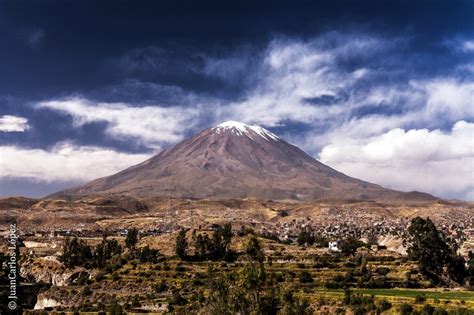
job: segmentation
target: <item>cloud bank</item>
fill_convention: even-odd
[[[148,106],[142,107],[135,107],[122,103],[96,103],[83,98],[72,98],[68,99],[48,101],[39,103],[36,108],[46,108],[70,115],[73,119],[74,125],[78,127],[89,123],[102,121],[107,123],[106,132],[109,136],[118,139],[136,140],[146,144],[151,147],[158,148],[160,144],[167,143],[174,143],[182,139],[186,131],[195,125],[196,121],[196,117],[199,113],[199,109],[195,108]]]
[[[321,161],[349,175],[359,178],[363,178],[372,182],[381,183],[390,188],[407,191],[413,190],[428,191],[436,195],[455,198],[461,195],[468,199],[474,197],[474,124],[463,121],[456,122],[450,132],[444,132],[440,130],[417,129],[405,130],[397,128],[376,136],[363,139],[348,139],[325,146],[319,155]]]
[[[86,181],[113,174],[128,167],[140,163],[151,156],[148,154],[128,154],[109,149],[91,146],[78,146],[67,142],[58,144],[49,150],[37,149],[30,149],[13,146],[0,146],[0,165],[2,178],[22,178],[30,180],[43,182],[60,181]]]

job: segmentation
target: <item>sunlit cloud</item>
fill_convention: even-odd
[[[448,133],[440,130],[416,129],[406,130],[397,128],[373,137],[362,139],[347,139],[325,146],[319,155],[321,161],[349,175],[392,188],[407,191],[412,190],[425,191],[433,194],[468,199],[474,193],[474,167],[474,124],[463,121],[456,122]]]
[[[27,131],[30,127],[28,124],[28,120],[27,118],[11,115],[2,115],[4,116],[0,116],[0,132],[22,132]]]
[[[28,180],[43,182],[57,181],[58,182],[85,181],[113,174],[126,168],[141,162],[150,157],[150,154],[134,154],[119,152],[112,149],[90,146],[79,146],[68,142],[59,143],[49,150],[24,148],[16,146],[0,146],[1,167],[1,178],[22,178]]]
[[[89,123],[102,121],[107,123],[106,132],[109,136],[115,139],[123,139],[136,140],[150,147],[156,147],[163,143],[175,143],[183,138],[187,130],[193,127],[200,112],[199,108],[171,107],[150,106],[138,107],[134,107],[128,104],[120,103],[103,103],[95,102],[82,98],[68,98],[70,99],[48,101],[37,104],[37,108],[44,108],[60,112],[72,116],[75,127],[79,127]]]

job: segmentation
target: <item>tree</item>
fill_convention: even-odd
[[[474,253],[471,251],[469,251],[468,254],[468,260],[467,265],[468,265],[467,269],[467,273],[469,284],[470,286],[474,286]]]
[[[314,281],[311,275],[308,271],[302,271],[300,275],[300,282],[303,283],[312,283]]]
[[[208,251],[209,245],[209,238],[206,233],[204,236],[200,234],[196,236],[195,243],[195,257],[199,259],[197,260],[202,260],[206,259]]]
[[[443,281],[445,282],[454,281],[458,283],[463,283],[466,274],[464,266],[464,259],[456,254],[455,250],[450,246],[450,242],[442,232],[438,231],[434,224],[429,218],[425,219],[416,216],[412,221],[408,229],[408,234],[404,241],[407,245],[407,253],[410,258],[417,261],[419,266],[420,272],[435,282]]]
[[[458,255],[454,254],[453,254],[449,256],[447,264],[447,271],[450,278],[451,279],[457,283],[462,284],[464,284],[464,280],[468,275],[468,273],[465,266],[465,262],[464,258]]]
[[[255,262],[249,264],[245,266],[242,272],[242,280],[243,288],[248,294],[249,299],[254,306],[258,309],[261,303],[261,294],[265,285],[267,278],[267,274],[264,266],[262,262]],[[255,313],[260,314],[260,311]]]
[[[327,238],[323,235],[320,233],[315,233],[314,237],[315,241],[315,243],[318,247],[327,248],[329,244],[329,242]]]
[[[245,252],[252,261],[261,262],[263,262],[265,258],[264,254],[261,248],[260,242],[258,240],[255,236],[252,236],[247,243],[245,248]]]
[[[134,249],[138,241],[138,230],[135,228],[131,228],[131,229],[127,231],[127,235],[125,240],[125,244],[127,248],[132,249]]]
[[[298,245],[302,246],[305,245],[313,245],[315,242],[315,236],[313,231],[312,228],[308,227],[302,228],[298,236],[297,241]]]
[[[367,245],[370,247],[374,245],[378,245],[378,238],[376,233],[375,230],[372,230],[369,234],[367,238]]]
[[[281,300],[282,300],[283,307],[282,308],[281,313],[285,315],[308,315],[314,313],[309,309],[310,305],[308,301],[306,299],[302,300],[300,300],[294,296],[292,292],[290,291],[285,291],[282,296]]]
[[[92,262],[92,258],[93,256],[91,247],[84,241],[80,240],[76,237],[71,238],[67,237],[63,244],[63,253],[59,256],[59,260],[64,263],[66,267],[70,268],[76,266],[83,266],[88,267]]]
[[[235,313],[233,307],[232,303],[229,303],[229,297],[231,296],[230,287],[229,283],[220,278],[219,281],[215,281],[211,282],[210,291],[208,299],[207,306],[211,314],[231,315]]]
[[[231,243],[232,237],[233,236],[232,227],[231,223],[227,223],[223,226],[222,233],[222,244],[224,255],[227,254],[229,247]]]
[[[186,253],[188,245],[186,237],[186,230],[183,228],[182,227],[178,233],[176,240],[175,252],[177,256],[181,259],[187,258],[186,257]]]
[[[361,241],[354,237],[350,236],[349,236],[341,242],[340,247],[341,253],[345,256],[354,255],[357,249],[358,248],[364,246],[365,244]]]
[[[406,303],[402,303],[399,307],[399,311],[401,315],[408,315],[412,314],[413,310],[413,308],[410,304]]]
[[[212,233],[210,250],[212,259],[217,260],[224,256],[224,249],[222,241],[223,235],[222,231],[223,232],[222,228],[219,224],[216,228],[215,226],[213,233]]]
[[[121,305],[117,303],[118,302],[114,300],[109,306],[108,313],[110,313],[112,315],[122,315],[123,313],[123,311]]]
[[[95,263],[97,267],[101,268],[105,265],[105,261],[113,257],[113,256],[120,255],[122,252],[122,248],[119,244],[115,239],[108,240],[106,235],[103,236],[102,242],[97,245],[94,252]]]
[[[160,256],[160,254],[159,250],[150,248],[147,244],[146,246],[141,249],[138,255],[139,260],[143,263],[156,263],[158,260]]]

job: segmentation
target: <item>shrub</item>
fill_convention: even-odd
[[[132,304],[131,302],[132,307],[140,307],[141,305],[141,303],[140,303],[138,295],[134,295],[132,299]]]
[[[332,281],[328,281],[324,284],[325,288],[330,289],[339,289],[343,287],[342,283]]]
[[[392,307],[392,304],[388,301],[384,299],[382,300],[381,300],[379,304],[379,308],[381,312],[388,310]]]
[[[434,312],[433,311],[433,315],[448,315],[448,313],[445,309],[441,308],[436,308]]]
[[[402,303],[399,307],[399,311],[401,315],[409,315],[413,312],[413,308],[410,304],[406,303]]]
[[[418,304],[422,304],[426,301],[426,297],[422,294],[420,294],[416,296],[415,299],[415,303]]]
[[[153,288],[156,293],[160,293],[166,291],[168,289],[168,285],[163,281],[162,281],[159,283],[154,285]]]
[[[435,308],[431,305],[429,304],[425,304],[422,309],[422,314],[425,315],[431,315],[435,312]]]
[[[92,291],[88,285],[87,285],[83,287],[82,292],[83,295],[88,296],[92,294]]]
[[[302,271],[304,272],[301,272],[300,277],[300,282],[303,283],[312,283],[314,281],[310,273],[306,271]]]
[[[338,282],[343,282],[345,281],[345,277],[343,275],[339,274],[338,273],[335,277],[334,275],[333,281]]]
[[[113,272],[115,273],[112,273],[111,277],[112,281],[117,281],[121,278],[120,277],[117,273]]]

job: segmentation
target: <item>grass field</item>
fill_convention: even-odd
[[[378,296],[396,297],[405,298],[415,298],[421,295],[428,299],[455,300],[474,301],[474,291],[447,291],[421,290],[399,289],[357,289],[355,288],[351,290],[356,293]],[[345,292],[341,289],[322,289],[316,291],[323,292],[334,293],[338,294],[342,294]]]
[[[378,296],[389,296],[410,297],[414,298],[420,295],[422,295],[430,299],[458,300],[474,301],[474,291],[440,291],[418,290],[392,289],[355,289],[354,291],[358,293],[375,295]]]

